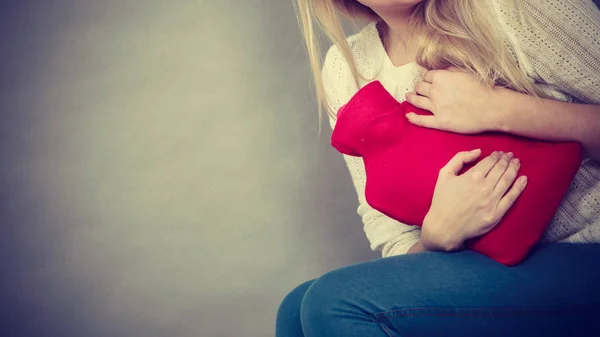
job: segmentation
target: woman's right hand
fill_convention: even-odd
[[[520,163],[511,153],[494,152],[464,173],[459,175],[464,165],[475,161],[481,154],[480,149],[468,152],[461,152],[456,155],[440,170],[433,197],[431,206],[424,220],[419,244],[426,250],[436,250],[451,251],[460,249],[466,240],[485,234],[495,227],[523,191],[528,180],[523,176],[517,179]]]

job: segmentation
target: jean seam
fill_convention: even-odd
[[[574,306],[570,307],[532,307],[516,308],[512,307],[476,308],[449,308],[421,307],[401,309],[378,312],[370,316],[379,322],[382,317],[389,318],[407,316],[454,316],[460,317],[471,316],[501,316],[508,317],[519,316],[560,315],[572,313],[572,314],[585,312],[589,313],[589,309],[598,312],[600,309],[595,306]]]
[[[393,330],[389,327],[377,317],[375,316],[378,314],[373,314],[375,315],[370,315],[370,318],[376,323],[380,325],[380,326],[387,335],[389,337],[398,337],[399,335]]]

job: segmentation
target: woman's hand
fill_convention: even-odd
[[[524,190],[527,181],[524,175],[517,180],[520,163],[511,153],[494,152],[463,174],[458,175],[465,164],[475,161],[481,154],[480,149],[469,152],[460,152],[450,160],[448,164],[440,170],[434,193],[431,207],[423,222],[420,243],[425,250],[437,250],[450,251],[460,249],[466,240],[485,234],[494,228]]]
[[[479,82],[475,75],[467,73],[455,67],[451,67],[446,70],[435,70],[427,71],[423,76],[423,80],[416,85],[415,92],[407,93],[406,97],[407,101],[415,106],[432,112],[435,116],[423,116],[412,113],[406,115],[410,122],[419,126],[465,134],[471,134],[496,130],[501,126],[499,120],[502,103],[497,95],[497,91],[508,89],[490,88]]]

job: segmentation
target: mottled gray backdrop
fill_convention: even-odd
[[[64,0],[56,1],[0,1],[0,196],[0,336],[148,337],[155,336],[272,336],[277,305],[295,285],[337,267],[377,256],[370,252],[358,217],[353,187],[340,156],[328,145],[329,128],[320,135],[305,53],[291,1],[248,0],[244,1]]]

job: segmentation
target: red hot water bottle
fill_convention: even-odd
[[[366,190],[366,199],[370,206],[405,224],[420,226],[430,207],[439,170],[458,152],[479,148],[483,151],[479,161],[495,151],[513,152],[522,162],[519,174],[528,176],[528,185],[512,207],[493,230],[482,236],[466,241],[466,247],[479,252],[505,265],[519,264],[541,237],[547,225],[560,204],[581,164],[582,158],[582,146],[575,142],[554,143],[530,139],[507,134],[490,132],[473,135],[464,135],[416,126],[406,119],[405,114],[411,112],[421,115],[432,115],[428,111],[417,108],[408,102],[398,103],[379,82],[375,81],[363,86],[338,113],[338,117],[331,139],[332,146],[342,153],[363,158],[367,177]]]

